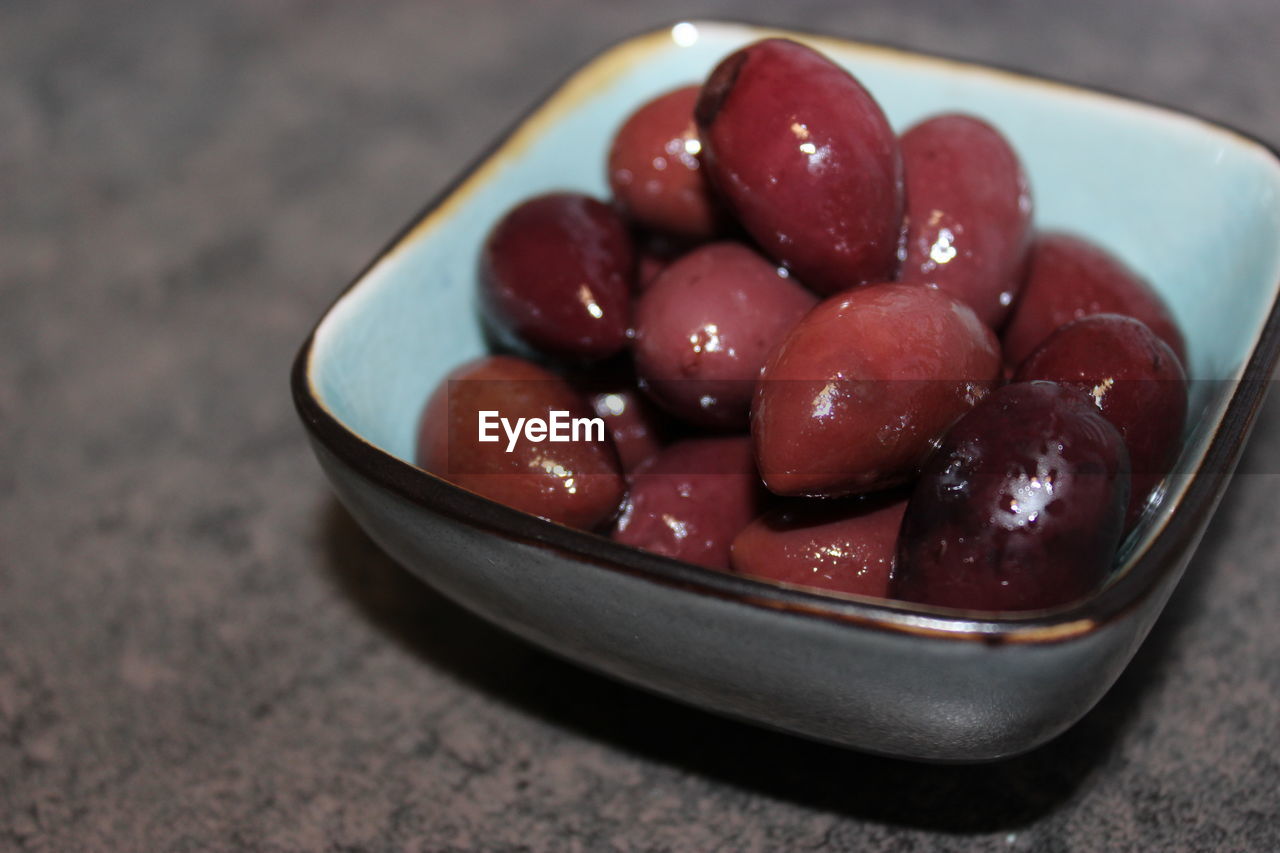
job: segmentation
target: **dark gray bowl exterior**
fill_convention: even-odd
[[[318,459],[344,506],[384,550],[427,583],[483,617],[582,665],[696,706],[824,741],[889,755],[935,761],[988,761],[1033,749],[1068,728],[1096,703],[1128,663],[1176,586],[1220,499],[1260,407],[1280,351],[1280,308],[1275,304],[1202,462],[1158,533],[1121,577],[1088,600],[1050,612],[992,617],[912,610],[889,602],[835,598],[713,571],[647,554],[512,510],[451,485],[366,443],[331,415],[315,395],[309,376],[313,334],[303,344],[293,364],[292,395]],[[394,249],[453,189],[448,189],[418,216],[366,268]]]
[[[939,761],[991,760],[1029,750],[1061,732],[1087,712],[1115,680],[1146,634],[1179,577],[1191,550],[1185,552],[1136,608],[1102,626],[1057,642],[994,642],[866,627],[808,612],[778,609],[748,600],[708,594],[607,567],[550,545],[506,537],[426,508],[361,473],[316,440],[313,449],[343,504],[383,549],[433,587],[488,620],[580,664],[693,705],[828,742],[896,756]]]

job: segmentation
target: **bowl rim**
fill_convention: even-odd
[[[591,76],[609,56],[667,37],[680,20],[611,42],[565,74],[402,226],[326,307],[298,349],[289,374],[294,406],[313,439],[368,481],[430,511],[511,541],[553,550],[566,557],[651,582],[758,608],[800,617],[948,640],[978,641],[989,645],[1058,643],[1089,635],[1137,608],[1156,589],[1182,552],[1194,547],[1222,495],[1261,406],[1280,355],[1280,282],[1260,333],[1206,449],[1203,462],[1164,515],[1163,522],[1127,571],[1096,593],[1080,601],[1047,610],[1003,613],[958,611],[861,596],[832,594],[707,568],[629,547],[597,534],[564,526],[511,508],[464,489],[388,453],[350,429],[328,410],[310,379],[315,336],[337,305],[367,279],[370,272],[403,245],[425,232],[431,218],[462,194],[468,184],[527,127],[565,94],[566,85]],[[1148,108],[1192,121],[1264,152],[1280,167],[1280,150],[1250,134],[1182,109],[1005,67],[914,50],[882,42],[871,42],[727,19],[694,19],[686,21],[700,27],[738,28],[765,37],[778,36],[888,53],[903,59],[957,65],[969,72],[988,72],[1026,84],[1064,89],[1075,95]]]

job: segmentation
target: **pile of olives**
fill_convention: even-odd
[[[1136,523],[1179,451],[1187,406],[1184,341],[1167,307],[1147,283],[1107,251],[1077,236],[1035,230],[1031,192],[1016,152],[998,130],[974,115],[940,114],[896,135],[873,96],[845,69],[797,41],[767,38],[728,55],[705,80],[642,104],[618,129],[606,156],[611,200],[563,191],[521,201],[489,232],[479,263],[479,305],[497,353],[456,368],[429,399],[419,428],[419,465],[474,492],[524,511],[702,566],[808,587],[971,610],[1019,611],[1052,607],[1087,597],[1107,577],[1123,534]],[[559,411],[604,421],[604,434],[565,441],[480,441],[476,419],[487,410],[513,421]]]

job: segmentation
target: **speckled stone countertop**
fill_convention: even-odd
[[[1040,751],[989,767],[930,767],[866,757],[723,721],[581,671],[489,627],[410,579],[364,537],[330,495],[291,409],[285,375],[295,348],[325,305],[384,240],[506,124],[579,62],[618,37],[685,16],[741,16],[994,62],[1178,105],[1280,141],[1280,11],[1274,0],[922,2],[567,3],[95,2],[0,3],[0,850],[334,849],[1047,850],[1280,850],[1280,543],[1275,474],[1238,475],[1176,596],[1124,677],[1085,721]],[[1280,399],[1264,408],[1244,463],[1250,472],[1280,472]]]

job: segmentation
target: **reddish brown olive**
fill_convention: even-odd
[[[667,233],[701,239],[710,238],[721,229],[722,215],[700,161],[701,145],[692,113],[701,88],[695,85],[671,91],[648,102],[630,115],[615,135],[608,157],[608,179],[615,200],[625,215],[640,225]]]
[[[451,372],[432,394],[421,417],[417,443],[417,462],[425,469],[453,483],[499,503],[573,527],[592,529],[615,514],[625,489],[615,452],[606,438],[579,433],[581,440],[565,442],[518,440],[508,453],[510,443],[501,426],[487,431],[498,436],[497,441],[481,441],[480,413],[490,411],[514,424],[517,418],[549,419],[551,411],[564,411],[572,418],[591,417],[580,396],[560,377],[523,359],[506,356],[491,356],[472,361]]]
[[[736,534],[764,509],[765,496],[752,462],[750,439],[743,437],[688,439],[672,444],[633,472],[630,491],[613,533],[614,540],[642,549],[711,568],[728,569],[730,546]]]
[[[511,210],[490,233],[482,252],[480,294],[485,319],[503,342],[557,357],[578,360],[599,360],[620,352],[628,342],[634,262],[632,241],[624,222],[610,206],[578,193],[555,193],[532,198]]]
[[[1045,233],[1033,241],[1027,278],[1002,337],[1006,363],[1014,369],[1062,325],[1090,315],[1108,313],[1133,317],[1143,322],[1173,350],[1182,364],[1186,365],[1186,347],[1182,335],[1167,306],[1151,286],[1110,253],[1083,238],[1063,233]]]
[[[953,421],[974,405],[994,384],[1000,370],[1000,353],[994,334],[979,321],[972,310],[939,289],[916,284],[889,283],[858,288],[820,303],[792,330],[770,357],[759,383],[751,417],[758,466],[769,489],[783,495],[836,496],[877,490],[907,480]]]
[[[997,329],[1008,314],[1025,274],[1031,240],[1032,203],[1029,186],[1015,152],[999,131],[980,119],[961,114],[947,114],[922,121],[903,134],[900,141],[906,182],[907,232],[904,257],[899,280],[934,284],[968,304],[986,325]]]
[[[621,387],[610,391],[593,393],[589,398],[596,415],[603,419],[610,438],[617,452],[622,469],[626,473],[634,471],[640,464],[657,455],[663,445],[662,437],[665,431],[662,416],[636,387]]]
[[[1180,448],[1187,409],[1187,379],[1181,364],[1169,346],[1138,320],[1123,315],[1093,315],[1058,328],[1021,366],[1015,377],[1016,381],[1049,380],[1078,389],[1092,400],[1102,415],[1118,429],[1128,449],[1132,473],[1131,495],[1125,524],[1129,528],[1138,520],[1151,492],[1170,471]]]
[[[776,260],[794,272],[805,285],[822,294],[831,294],[864,282],[893,279],[897,266],[897,249],[903,212],[902,163],[897,139],[877,102],[850,73],[812,49],[792,41],[774,38],[756,42],[727,57],[714,69],[704,85],[696,109],[705,166],[718,193],[751,236]]]
[[[674,262],[638,300],[633,348],[637,370],[644,388],[661,406],[682,419],[705,426],[742,430],[747,427],[750,406],[759,374],[770,351],[817,302],[815,296],[762,257],[741,244],[725,242],[698,248]]]
[[[900,533],[898,557],[890,590],[893,598],[936,606],[970,610],[1011,611],[1050,608],[1083,598],[1098,587],[1112,566],[1123,527],[1129,488],[1129,456],[1118,432],[1078,390],[1050,382],[1013,383],[995,391],[954,425],[924,468],[910,498]]]
[[[831,591],[879,597],[887,596],[902,516],[907,502],[901,498],[870,497],[836,501],[791,501],[764,514],[739,533],[732,545],[732,563],[735,573]]]

